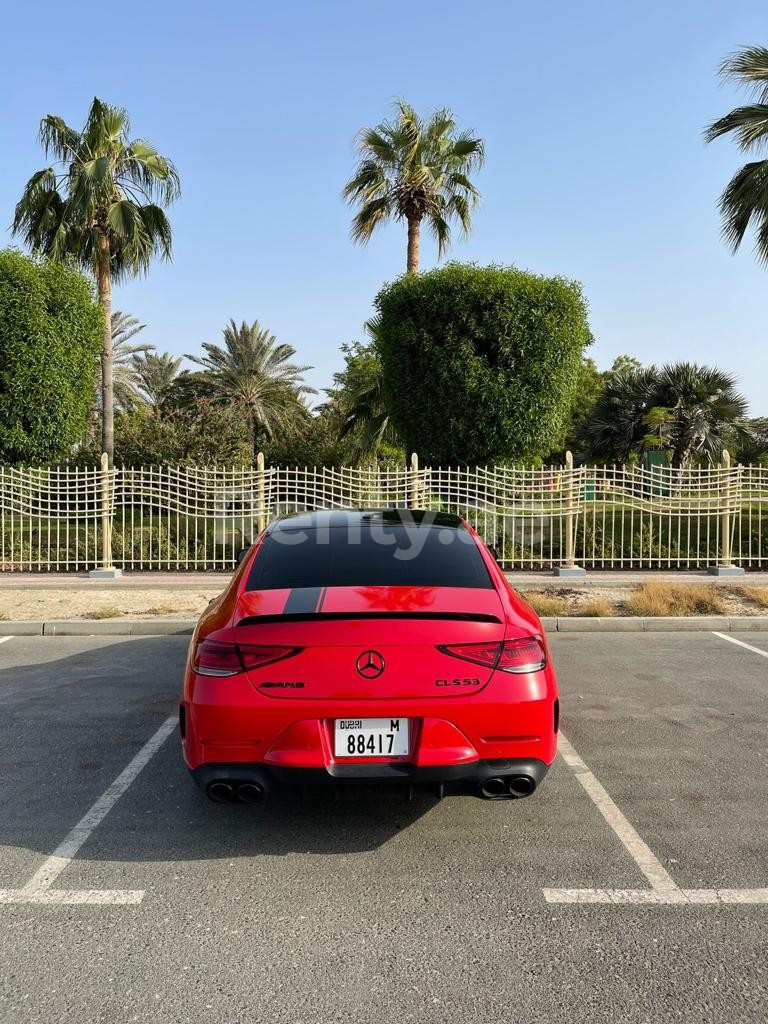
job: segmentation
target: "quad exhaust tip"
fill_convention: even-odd
[[[220,803],[226,803],[231,801],[234,797],[234,788],[229,782],[223,781],[213,781],[207,788],[207,795],[212,801]]]
[[[519,775],[508,777],[492,777],[485,780],[480,786],[480,794],[483,798],[491,800],[523,798],[532,794],[536,787],[536,781],[529,775]]]
[[[247,782],[240,784],[237,788],[237,797],[240,802],[248,804],[260,802],[264,795],[264,789],[258,782]]]
[[[510,793],[516,797],[525,797],[531,795],[534,791],[536,787],[534,779],[526,775],[514,776],[508,782]]]
[[[247,804],[257,803],[264,797],[264,787],[257,781],[248,781],[237,784],[224,780],[215,780],[207,786],[207,796],[213,801],[219,803],[228,803],[234,800]]]
[[[506,794],[506,786],[502,777],[492,777],[485,780],[480,787],[480,792],[483,797],[487,799],[498,799],[503,798]]]

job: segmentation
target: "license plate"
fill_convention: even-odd
[[[366,718],[362,719],[339,719],[335,721],[335,757],[374,757],[403,756],[409,754],[409,720],[405,718]]]

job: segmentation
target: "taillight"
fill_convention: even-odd
[[[300,652],[303,648],[292,646],[238,644],[207,639],[203,639],[198,645],[195,653],[194,668],[198,674],[219,677],[235,675],[249,669],[259,668],[292,656]]]
[[[546,651],[543,643],[539,637],[528,637],[522,639],[508,640],[502,643],[476,643],[459,645],[441,646],[437,648],[444,653],[460,659],[501,671],[513,673],[527,673],[543,669],[546,664]]]

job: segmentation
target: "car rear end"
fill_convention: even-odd
[[[487,549],[461,519],[429,513],[374,512],[326,514],[289,518],[272,525],[233,582],[232,593],[200,623],[190,649],[182,707],[184,756],[196,780],[212,798],[251,800],[287,787],[377,782],[427,787],[436,792],[465,792],[499,799],[530,795],[540,782],[555,755],[558,711],[556,682],[538,618],[510,589]]]

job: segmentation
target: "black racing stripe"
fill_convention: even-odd
[[[314,612],[318,603],[323,588],[319,587],[308,587],[304,588],[296,588],[291,590],[283,610],[283,614],[304,614]]]

